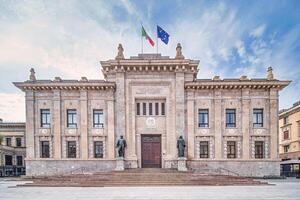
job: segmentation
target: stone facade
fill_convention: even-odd
[[[0,144],[0,176],[8,176],[21,175],[25,174],[25,162],[24,162],[26,154],[25,143],[25,123],[9,122],[4,122],[0,118],[0,135],[1,139]]]
[[[61,80],[58,76],[53,80],[37,80],[32,69],[29,81],[13,83],[26,93],[26,121],[27,169],[28,175],[48,175],[62,173],[71,173],[80,171],[89,172],[109,170],[114,170],[116,166],[116,156],[115,142],[122,134],[128,143],[125,153],[125,168],[141,168],[147,152],[141,148],[143,135],[159,135],[161,139],[160,168],[177,168],[177,156],[176,141],[181,134],[186,142],[186,150],[187,166],[191,169],[204,170],[203,165],[208,169],[230,171],[242,175],[250,176],[279,175],[278,138],[278,91],[288,85],[290,81],[281,81],[274,79],[269,67],[267,79],[248,79],[245,75],[238,79],[227,79],[221,80],[218,76],[211,79],[197,79],[199,61],[195,60],[185,59],[180,49],[180,56],[172,58],[158,54],[140,54],[136,57],[124,58],[122,46],[119,46],[118,56],[114,59],[101,62],[103,74],[106,80],[89,80],[84,77],[78,81]],[[260,114],[263,120],[259,129],[253,126],[253,111],[256,107],[264,111]],[[51,120],[48,127],[41,127],[41,113],[43,109],[50,111]],[[41,141],[49,141],[49,157],[41,159]],[[263,152],[260,159],[255,158],[256,141],[262,141],[263,147]],[[201,141],[208,143],[207,158],[200,158],[200,152],[204,147],[200,145]],[[95,126],[95,110],[102,112],[101,117],[103,124],[99,127]],[[206,110],[205,120],[207,124],[203,128],[200,124],[199,113],[201,109]],[[76,110],[76,126],[71,128],[68,121],[73,120],[68,110]],[[95,158],[96,153],[95,146],[97,141],[101,142],[101,158]],[[234,111],[234,117],[227,116],[228,108]],[[71,159],[68,151],[76,152]],[[234,120],[234,124],[228,125],[228,120]],[[74,150],[70,145],[69,140],[74,144]],[[227,158],[231,151],[233,158]]]

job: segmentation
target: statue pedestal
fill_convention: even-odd
[[[179,157],[178,160],[178,166],[177,167],[178,171],[187,171],[186,160],[186,158],[184,157]]]
[[[116,166],[115,171],[124,171],[125,167],[124,166],[124,158],[122,157],[117,157],[116,160]]]

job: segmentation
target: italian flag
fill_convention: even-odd
[[[142,37],[146,37],[144,38],[147,39],[152,46],[154,46],[154,42],[149,36],[146,32],[143,26],[142,27]]]

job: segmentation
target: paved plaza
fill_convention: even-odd
[[[138,199],[143,200],[147,199],[168,200],[174,199],[179,200],[193,200],[208,199],[212,200],[217,199],[232,199],[230,200],[239,199],[251,200],[254,199],[267,199],[296,200],[300,199],[299,193],[300,189],[300,180],[295,179],[279,180],[272,180],[268,182],[274,185],[262,186],[214,186],[182,187],[15,187],[16,185],[24,182],[8,180],[2,178],[0,181],[0,199],[3,200],[61,200],[80,200],[91,199],[109,200],[114,199],[123,200],[131,200]]]

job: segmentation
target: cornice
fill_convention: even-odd
[[[17,87],[23,91],[27,91],[46,90],[115,90],[115,83],[113,82],[109,82],[102,80],[85,81],[71,80],[62,80],[58,81],[54,80],[55,81],[47,80],[38,80],[36,81],[15,82],[13,84]]]
[[[213,80],[197,79],[199,80],[189,82],[185,82],[185,89],[190,90],[196,90],[217,89],[269,89],[274,88],[272,89],[280,90],[287,86],[292,81],[288,81],[270,80],[264,79],[254,80],[256,79],[248,80],[231,79],[217,80]]]

